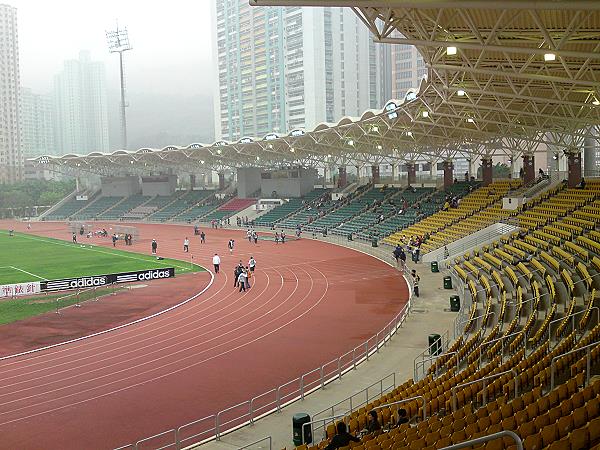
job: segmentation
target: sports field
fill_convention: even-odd
[[[18,233],[11,237],[7,231],[1,230],[0,235],[0,285],[6,284],[106,274],[169,267],[174,267],[177,274],[203,271],[201,267],[184,261],[171,259],[158,260],[153,256],[123,251],[89,244],[84,242],[77,244],[60,240]]]

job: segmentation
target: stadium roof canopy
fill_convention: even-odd
[[[114,173],[115,168],[134,168],[141,171],[169,167],[179,170],[291,164],[322,166],[443,160],[461,156],[471,158],[503,153],[513,157],[536,150],[540,144],[552,144],[556,150],[580,151],[586,137],[591,138],[591,128],[600,125],[600,0],[249,0],[253,6],[337,6],[352,8],[378,42],[415,45],[423,55],[428,71],[428,78],[404,99],[390,101],[382,111],[366,111],[360,118],[344,117],[336,124],[320,124],[313,131],[296,130],[285,136],[270,135],[230,142],[150,149],[37,158],[37,162],[82,169],[100,173]]]

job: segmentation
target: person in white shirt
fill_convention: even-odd
[[[254,272],[256,264],[256,262],[252,255],[251,257],[248,264],[249,270],[252,272]]]
[[[184,252],[189,252],[189,239],[187,237],[184,239],[183,246]]]
[[[246,291],[247,277],[247,275],[244,269],[242,269],[242,270],[238,276],[239,292]]]
[[[215,252],[215,254],[213,257],[213,262],[215,273],[219,273],[219,269],[221,261],[220,262],[220,257]]]

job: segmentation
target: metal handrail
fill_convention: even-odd
[[[392,373],[384,377],[352,395],[341,400],[327,408],[318,412],[313,415],[313,419],[323,413],[330,411],[332,416],[334,415],[334,411],[336,407],[348,401],[350,404],[345,413],[347,415],[352,412],[357,408],[365,404],[368,404],[370,400],[369,395],[369,389],[379,384],[379,397],[380,397],[391,388],[396,388],[396,373],[392,371]],[[353,398],[363,393],[366,393],[366,399],[363,403],[353,404]],[[391,377],[393,379],[391,386],[386,386],[384,390],[383,381]]]
[[[220,411],[213,415],[184,424],[175,429],[179,437],[181,430],[210,419],[214,417],[214,423],[211,429],[198,433],[194,436],[182,440],[186,440],[212,432],[213,436],[199,441],[203,443],[215,439],[219,440],[223,432],[220,428],[234,421],[245,417],[249,419],[243,423],[253,423],[255,419],[276,411],[281,411],[282,408],[306,395],[324,387],[331,382],[338,379],[351,370],[356,369],[357,365],[369,359],[371,355],[378,352],[402,326],[404,322],[409,315],[413,305],[412,290],[412,281],[407,267],[400,271],[409,287],[409,298],[407,302],[391,321],[378,332],[363,343],[335,359],[312,370],[309,373],[320,371],[319,385],[307,390],[303,386],[286,395],[282,395],[282,388],[295,383],[302,385],[302,380],[308,373],[304,374],[280,386],[251,399]],[[256,416],[255,403],[256,399],[273,393],[277,394],[275,400],[267,403],[268,406],[275,406]],[[219,423],[223,413],[242,406],[248,404],[248,411],[240,416],[223,423]],[[337,369],[332,376],[328,376],[322,368],[332,363],[337,363]],[[341,362],[351,353],[353,359],[346,363]],[[244,424],[240,424],[233,428],[238,428]],[[291,399],[289,395],[294,395]],[[264,404],[261,409],[265,408]]]
[[[415,361],[414,368],[414,380],[419,379],[417,372],[420,364],[424,368],[426,362],[428,362],[439,359],[443,356],[457,355],[459,353],[456,351],[452,352],[445,352],[441,354],[437,355],[433,355],[427,358],[420,361]],[[458,373],[460,360],[457,356],[456,368]],[[425,375],[425,371],[423,369],[423,375]],[[436,369],[436,377],[437,375],[437,367]]]
[[[304,444],[305,427],[310,424],[311,428],[311,435],[314,435],[314,430],[312,426],[313,424],[323,422],[323,424],[328,421],[332,421],[336,419],[343,418],[347,416],[344,414],[340,415],[336,415],[303,423],[302,426],[301,440],[301,444]],[[342,421],[345,423],[344,419]]]
[[[459,321],[458,324],[460,324],[472,321],[473,320],[479,319],[488,315],[495,315],[495,311],[490,311],[488,312],[483,314],[472,318],[468,318],[463,321]],[[461,334],[465,334],[467,333],[463,333]]]
[[[593,306],[592,307],[584,309],[583,310],[574,312],[567,316],[551,321],[548,327],[548,340],[551,341],[552,339],[552,325],[557,322],[561,322],[570,317],[572,320],[572,330],[575,331],[575,316],[579,315],[584,314],[589,310],[593,310],[597,311],[598,323],[600,323],[600,308]]]
[[[138,440],[133,447],[137,450],[140,444],[151,440],[155,438],[168,435],[173,433],[175,437],[175,442],[159,448],[156,448],[156,450],[162,450],[171,447],[175,444],[175,448],[179,448],[179,441],[176,427],[154,435]]]
[[[420,399],[423,403],[422,409],[423,415],[423,420],[427,420],[426,409],[426,401],[424,397],[424,396],[419,395],[410,398],[404,399],[387,404],[381,405],[378,406],[373,408],[373,410],[377,410],[392,406],[394,405],[406,403],[411,401]]]
[[[264,441],[268,441],[268,446],[269,450],[273,449],[272,448],[272,438],[269,434],[269,436],[263,438],[248,444],[242,447],[239,447],[238,450],[241,450],[249,448],[254,445],[258,444]]]
[[[509,437],[513,439],[516,444],[517,450],[523,450],[523,444],[521,438],[517,434],[512,431],[508,430],[504,430],[490,435],[484,436],[442,448],[441,450],[457,450],[462,448],[471,447],[475,445],[483,443],[505,437]]]
[[[553,390],[555,386],[555,364],[556,360],[565,356],[582,351],[582,350],[586,350],[586,383],[589,384],[590,378],[591,354],[591,347],[597,346],[600,342],[599,340],[595,342],[587,345],[564,353],[556,356],[552,358],[550,368],[551,366],[551,390]]]
[[[479,382],[483,382],[483,386],[482,390],[484,391],[483,400],[485,405],[487,398],[487,389],[486,380],[494,379],[506,374],[511,373],[515,376],[515,398],[518,394],[518,374],[515,368],[509,370],[490,375],[468,382],[457,385],[451,388],[452,398],[452,407],[453,411],[457,410],[456,394],[456,390],[459,388],[468,386]]]
[[[501,359],[501,363],[503,362],[504,346],[504,340],[509,338],[513,336],[519,335],[522,333],[522,329],[521,331],[514,332],[508,335],[502,336],[486,342],[482,342],[480,345],[479,349],[480,353],[479,358],[479,367],[481,367],[481,361],[483,353],[483,347],[485,347],[498,341],[502,341]]]

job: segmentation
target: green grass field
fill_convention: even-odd
[[[188,262],[170,259],[158,260],[154,257],[100,246],[74,244],[69,242],[48,238],[17,233],[12,237],[5,231],[0,231],[0,285],[32,281],[38,281],[104,274],[170,267],[175,267],[177,274],[201,271],[205,270],[197,265],[192,265]]]

